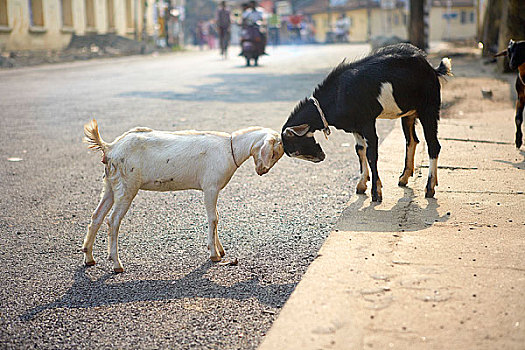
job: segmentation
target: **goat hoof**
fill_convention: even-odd
[[[221,251],[220,254],[221,257],[224,257],[225,255],[225,251]]]
[[[435,190],[427,190],[425,193],[425,198],[434,198]]]
[[[119,268],[114,268],[114,273],[118,274],[119,273],[123,273],[124,271],[125,270],[121,267],[117,267]]]
[[[217,257],[211,256],[210,259],[214,262],[220,262],[221,260],[221,256],[215,256]]]
[[[520,139],[516,139],[515,145],[516,143],[516,148],[517,148],[519,149],[522,145],[522,140]]]
[[[89,252],[88,251],[87,247],[83,247],[82,249],[81,247],[81,252],[85,253]]]
[[[376,195],[377,196],[372,196],[372,201],[374,202],[378,202],[378,203],[382,202],[382,196]]]
[[[88,267],[96,265],[96,263],[93,259],[93,261],[87,261],[83,264],[87,267]]]
[[[407,185],[407,181],[401,180],[398,182],[398,186],[402,187],[406,187]]]
[[[356,194],[365,194],[366,190],[366,188],[356,188]]]

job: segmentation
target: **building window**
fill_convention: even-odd
[[[399,25],[399,16],[398,14],[394,14],[394,25],[397,26]]]
[[[42,0],[30,0],[30,16],[31,24],[32,26],[43,27],[44,25],[43,7]]]
[[[95,15],[94,0],[87,0],[85,1],[86,15],[86,26],[89,28],[94,28],[96,27],[95,22]]]
[[[132,0],[126,0],[126,25],[128,29],[133,28],[133,11]]]
[[[475,22],[475,16],[474,11],[471,11],[470,14],[470,22],[473,23]]]
[[[107,13],[107,17],[108,29],[113,30],[111,29],[115,29],[115,25],[114,6],[114,1],[112,0],[106,0]]]
[[[8,26],[7,7],[7,0],[0,0],[0,26],[4,26],[6,27]]]
[[[460,22],[461,24],[465,24],[467,22],[466,17],[467,19],[467,15],[466,11],[461,11],[460,16]]]
[[[62,18],[62,23],[63,27],[73,27],[73,23],[72,4],[72,0],[61,0]]]

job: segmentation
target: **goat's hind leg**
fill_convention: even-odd
[[[216,233],[215,240],[218,251],[221,257],[224,257],[225,255],[225,251],[219,239],[218,234],[219,233]]]
[[[118,235],[121,222],[128,210],[135,196],[138,191],[125,190],[127,191],[124,193],[115,193],[114,206],[112,211],[108,219],[108,258],[113,261],[114,273],[120,273],[124,271],[123,267],[119,258],[118,249]]]
[[[521,85],[521,90],[518,90],[518,98],[516,104],[516,110],[515,121],[516,127],[515,144],[517,148],[521,148],[522,144],[523,135],[521,130],[523,121],[523,113],[525,105],[525,86]]]
[[[96,209],[92,214],[91,221],[88,227],[88,231],[84,239],[82,250],[84,254],[84,264],[87,266],[92,266],[96,263],[93,257],[93,245],[98,231],[104,219],[109,211],[113,205],[113,192],[109,183],[105,178],[104,183],[104,188],[101,199]]]
[[[438,125],[437,125],[439,113],[439,107],[434,108],[436,109],[426,111],[426,113],[420,113],[420,120],[423,127],[426,142],[428,147],[429,163],[429,171],[427,184],[425,190],[425,198],[433,198],[435,193],[435,188],[438,184],[437,167],[438,169],[438,158],[441,148],[437,136],[437,131]]]
[[[359,159],[360,165],[360,172],[361,176],[359,181],[356,187],[356,194],[364,194],[367,188],[367,182],[370,178],[369,177],[368,163],[366,154],[367,150],[366,141],[361,135],[357,133],[353,133],[356,143],[355,147],[356,153]]]
[[[205,190],[204,193],[204,197],[208,220],[208,248],[210,252],[210,258],[213,262],[217,262],[221,261],[221,257],[224,256],[224,250],[221,245],[219,241],[217,233],[218,217],[217,209],[218,191],[216,190]]]
[[[406,186],[410,177],[413,176],[414,170],[414,158],[417,144],[419,143],[415,130],[415,115],[410,116],[402,117],[402,126],[406,141],[406,147],[405,166],[402,174],[399,179],[398,186]]]

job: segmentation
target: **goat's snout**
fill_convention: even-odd
[[[300,154],[300,153],[301,152],[297,151],[289,155],[292,157],[316,163],[322,162],[326,157],[325,153],[322,151],[315,155],[304,154]]]
[[[266,167],[261,164],[256,167],[256,171],[259,176],[261,176],[269,172],[270,168],[268,167]]]

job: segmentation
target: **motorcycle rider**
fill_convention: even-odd
[[[252,0],[245,9],[242,14],[242,25],[243,27],[241,39],[241,48],[244,41],[248,40],[252,40],[256,42],[260,50],[260,55],[266,54],[265,50],[266,44],[266,36],[262,33],[260,27],[262,23],[263,19],[263,15],[262,11],[258,10],[256,1]],[[238,56],[243,56],[245,52],[241,52]]]

